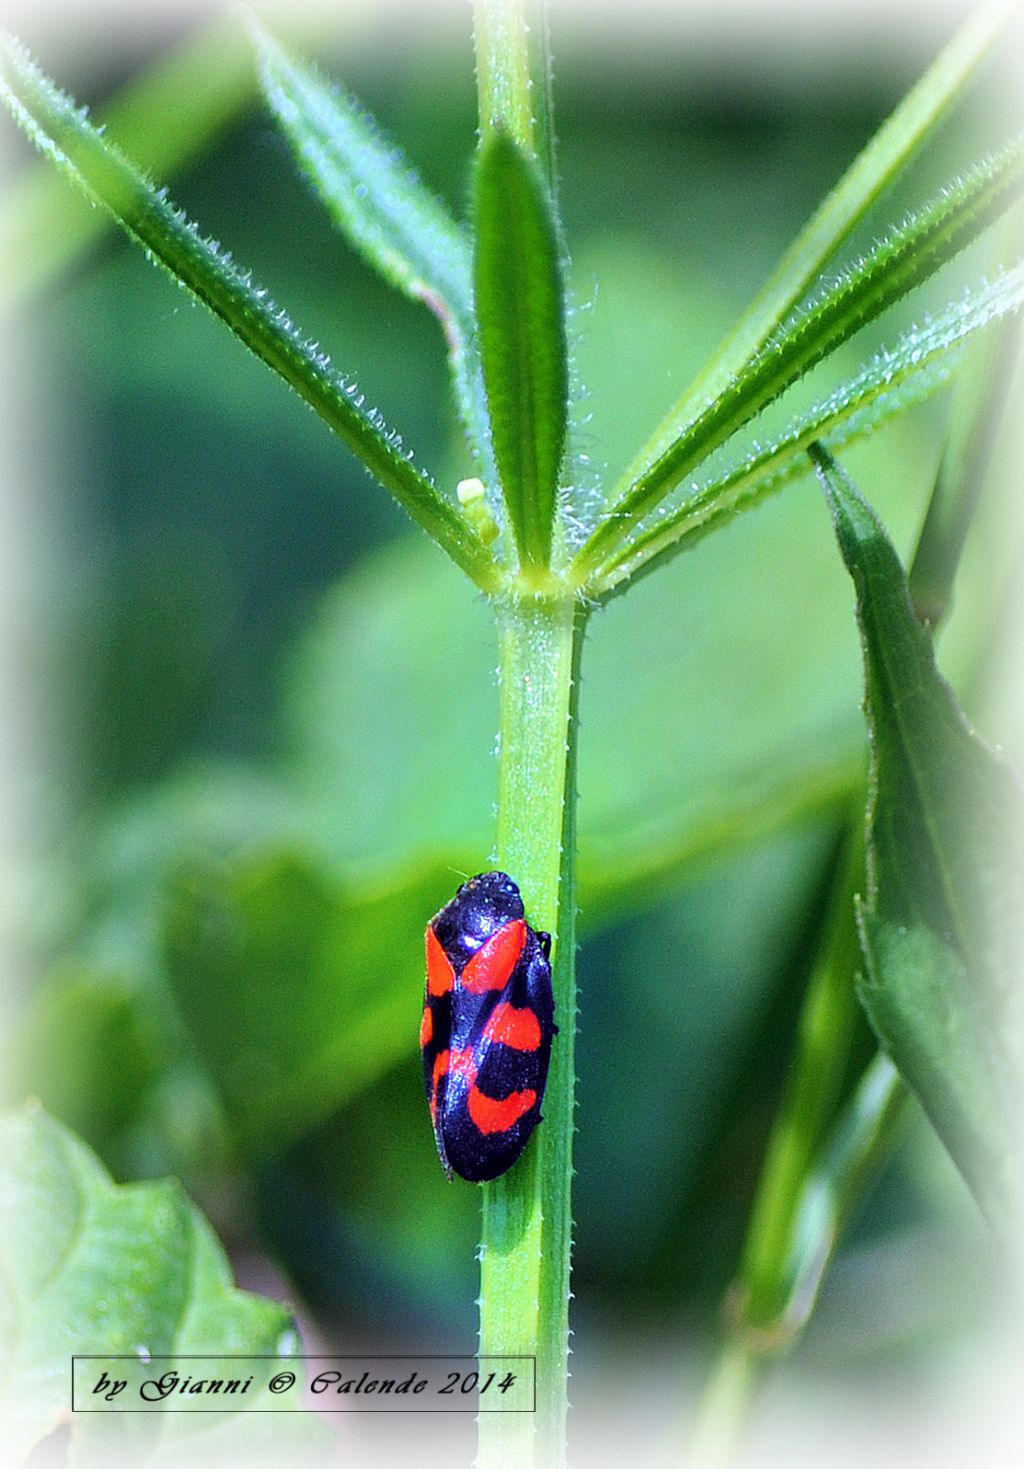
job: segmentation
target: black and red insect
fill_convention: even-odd
[[[473,1183],[493,1180],[508,1170],[521,1154],[540,1116],[555,1026],[550,963],[550,935],[533,930],[526,921],[520,889],[507,874],[495,870],[471,878],[431,920],[426,929],[426,993],[420,1033],[427,1096],[439,1156],[450,1178],[453,1171]]]

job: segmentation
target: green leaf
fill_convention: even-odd
[[[934,133],[1006,26],[1016,7],[1003,0],[976,8],[942,52],[878,130],[805,225],[753,301],[641,451],[624,480],[609,496],[614,501],[668,446],[702,403],[721,392],[734,374],[760,350],[890,184]]]
[[[567,375],[565,330],[559,253],[550,202],[535,167],[507,134],[496,130],[482,149],[477,170],[475,208],[476,231],[475,298],[484,375],[491,420],[493,445],[509,519],[523,564],[541,568],[550,562],[567,420]]]
[[[1011,1050],[1014,984],[1024,939],[1018,889],[1024,854],[1024,795],[1015,774],[968,726],[952,690],[937,672],[930,635],[913,614],[904,570],[877,517],[825,450],[815,445],[810,451],[828,500],[842,556],[855,584],[866,671],[866,712],[872,744],[872,781],[868,823],[868,891],[859,916],[866,970],[859,993],[879,1038],[912,1088],[994,1225],[1008,1230],[1022,1198],[1019,1156],[1011,1133],[1021,1082]]]
[[[965,338],[1020,310],[1024,300],[1024,266],[1019,266],[983,288],[969,293],[924,323],[902,333],[892,348],[881,351],[853,378],[804,411],[780,434],[698,489],[612,557],[594,580],[593,593],[620,588],[642,571],[646,573],[712,530],[732,522],[737,512],[755,506],[809,470],[804,450],[813,442],[827,437],[832,448],[868,433],[881,422],[945,385],[953,366],[950,355]]]
[[[398,436],[387,428],[377,410],[365,408],[357,386],[340,376],[317,346],[305,340],[293,323],[215,242],[202,239],[195,226],[156,189],[88,122],[83,112],[49,82],[16,42],[0,42],[0,94],[34,143],[86,192],[110,209],[129,234],[160,264],[224,321],[241,341],[303,397],[406,510],[479,585],[488,585],[493,576],[493,558],[452,505],[412,463]]]
[[[260,59],[261,79],[267,102],[287,136],[297,160],[343,235],[384,278],[409,298],[422,301],[437,316],[445,331],[460,408],[481,468],[490,472],[490,435],[480,365],[474,342],[472,247],[467,233],[420,181],[396,145],[384,135],[375,120],[348,94],[287,54],[253,19],[249,25]]]
[[[220,1096],[240,1148],[251,1156],[272,1156],[380,1076],[413,1048],[421,1005],[424,923],[450,894],[453,876],[447,868],[426,869],[397,888],[379,888],[364,897],[336,886],[309,860],[279,851],[221,866],[194,862],[171,883],[164,924],[164,951],[169,982],[184,1026]]]
[[[250,1354],[294,1355],[300,1347],[291,1314],[284,1306],[234,1288],[225,1256],[211,1229],[174,1180],[116,1186],[93,1154],[74,1136],[33,1104],[0,1116],[0,1394],[6,1431],[5,1446],[14,1463],[68,1417],[70,1407],[70,1359],[72,1354],[176,1356]],[[72,1439],[78,1463],[88,1458],[87,1445],[110,1447],[110,1434],[120,1436],[136,1464],[185,1433],[191,1435],[213,1419],[189,1414],[93,1415],[73,1420]],[[261,1436],[269,1432],[279,1452],[288,1446],[293,1430],[317,1432],[306,1413],[271,1418],[263,1414],[250,1420]],[[244,1415],[217,1413],[215,1433],[231,1428],[236,1449]],[[245,1406],[266,1406],[259,1397]]]
[[[431,304],[430,297],[438,297],[441,306],[458,312],[462,327],[472,318],[471,246],[465,231],[419,180],[396,145],[382,134],[378,124],[350,95],[289,55],[256,21],[249,22],[260,61],[261,80],[269,106],[288,137],[297,160],[339,228],[374,268],[405,295]]]
[[[629,489],[616,500],[578,554],[574,563],[579,575],[601,564],[630,534],[631,530],[688,474],[716,448],[844,342],[948,262],[1010,205],[1024,183],[1024,141],[1018,139],[992,158],[980,164],[899,227],[804,306],[793,312],[764,346],[691,421],[668,448],[638,476]]]
[[[232,16],[212,14],[103,103],[103,127],[108,136],[131,139],[140,153],[162,177],[171,177],[204,152],[250,101],[255,90],[250,56]],[[5,185],[3,255],[4,269],[0,279],[0,309],[8,308],[41,290],[114,227],[111,217],[80,200],[80,209],[70,209],[66,186],[43,161],[19,173]]]

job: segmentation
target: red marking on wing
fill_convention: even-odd
[[[526,934],[526,925],[523,919],[511,921],[491,937],[468,962],[462,972],[460,980],[462,988],[472,993],[483,993],[504,988],[508,981],[524,947]]]
[[[476,1059],[472,1048],[464,1048],[450,1051],[450,1069],[452,1073],[466,1077],[472,1081],[477,1073]]]
[[[473,1051],[469,1047],[451,1050],[445,1049],[438,1054],[434,1062],[432,1080],[432,1096],[436,1099],[439,1081],[450,1074],[466,1077],[472,1081],[475,1077],[477,1069]]]
[[[438,1095],[439,1082],[448,1073],[450,1054],[448,1050],[444,1050],[437,1055],[434,1060],[430,1091],[428,1102],[431,1117],[435,1130],[437,1125]]]
[[[422,1014],[419,1035],[419,1042],[421,1049],[427,1046],[433,1038],[433,1019],[431,1010],[429,1005],[425,1005]]]
[[[498,1042],[516,1050],[531,1052],[540,1049],[542,1037],[540,1024],[534,1010],[527,1008],[517,1008],[506,1001],[497,1005],[490,1017],[483,1033],[485,1039]]]
[[[508,1131],[524,1115],[532,1108],[536,1101],[536,1092],[530,1089],[513,1093],[501,1100],[489,1098],[474,1085],[470,1089],[468,1099],[468,1109],[470,1117],[480,1132],[486,1135]]]
[[[462,1048],[453,1050],[445,1049],[435,1057],[428,1103],[433,1126],[437,1129],[438,1104],[438,1094],[440,1081],[450,1074],[464,1076],[472,1083],[476,1075],[476,1064],[472,1049]]]
[[[428,995],[441,996],[451,991],[455,983],[455,975],[450,961],[432,928],[428,926],[426,930],[426,962]]]

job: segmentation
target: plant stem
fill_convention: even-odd
[[[792,1280],[788,1301],[780,1309],[777,1324],[758,1333],[736,1321],[720,1352],[704,1392],[692,1438],[690,1460],[695,1469],[724,1469],[733,1461],[759,1377],[771,1358],[793,1343],[809,1319],[821,1283],[843,1231],[870,1178],[891,1148],[894,1129],[904,1109],[907,1091],[889,1057],[879,1052],[866,1068],[816,1160],[800,1184],[799,1207],[793,1212],[791,1236],[783,1242],[792,1256],[783,1270]]]
[[[1015,316],[995,325],[971,345],[963,367],[960,387],[940,468],[908,577],[911,596],[917,618],[933,627],[944,618],[952,601],[954,583],[964,545],[985,482],[998,433],[1004,414],[1020,343],[1020,326]]]
[[[567,1383],[575,1021],[575,770],[578,670],[585,612],[568,597],[512,597],[496,606],[500,651],[501,707],[497,863],[520,884],[529,923],[551,933],[555,1011],[558,1027],[544,1103],[544,1118],[520,1161],[505,1176],[484,1187],[481,1257],[480,1355],[527,1355],[536,1358],[536,1414],[481,1413],[479,1464],[485,1469],[556,1469],[564,1460]]]
[[[799,1224],[808,1184],[844,1080],[857,1008],[853,980],[859,954],[853,899],[863,873],[864,852],[858,812],[834,886],[821,949],[802,1008],[796,1048],[785,1093],[771,1135],[750,1220],[739,1273],[728,1298],[727,1336],[699,1405],[692,1446],[692,1461],[704,1469],[726,1463],[741,1429],[762,1363],[791,1342],[809,1315],[808,1285],[812,1296],[823,1267],[822,1251],[835,1241],[822,1236],[809,1253],[817,1269],[811,1282]]]
[[[863,837],[860,831],[850,842],[833,895],[826,933],[830,936],[813,972],[800,1017],[796,1054],[784,1099],[774,1125],[750,1223],[740,1273],[740,1313],[745,1326],[757,1332],[780,1333],[786,1328],[783,1318],[791,1293],[792,1234],[802,1189],[842,1088],[857,1009],[853,980],[859,957],[853,896],[863,885]]]
[[[721,1469],[731,1463],[740,1427],[743,1422],[759,1366],[755,1356],[742,1343],[729,1339],[721,1348],[704,1391],[697,1420],[691,1441],[688,1462],[696,1469]]]
[[[474,24],[481,145],[486,143],[491,132],[499,128],[509,134],[539,165],[550,188],[553,182],[553,147],[550,114],[550,69],[546,4],[541,0],[474,0]]]

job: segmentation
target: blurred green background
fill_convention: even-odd
[[[32,702],[38,734],[23,783],[26,842],[11,901],[23,977],[14,992],[7,1093],[32,1092],[95,1146],[119,1179],[177,1173],[209,1214],[245,1279],[290,1293],[323,1340],[410,1351],[473,1350],[479,1192],[444,1179],[432,1146],[416,1052],[423,924],[465,875],[490,865],[495,782],[496,652],[486,606],[294,398],[120,236],[107,233],[51,271],[30,220],[91,223],[89,207],[12,143],[10,357],[33,393],[22,432],[33,448]],[[804,480],[594,618],[585,653],[580,781],[581,921],[574,1376],[583,1399],[624,1344],[657,1338],[684,1359],[703,1351],[737,1255],[842,829],[864,767],[859,655],[848,584],[815,486]],[[583,400],[577,426],[594,471],[577,496],[581,514],[657,421],[812,208],[931,56],[941,31],[830,49],[827,36],[729,49],[679,20],[670,35],[620,44],[557,28],[557,117]],[[243,41],[218,22],[207,41],[184,19],[97,52],[26,35],[61,84],[99,110],[184,45],[207,59],[155,128],[113,133],[144,166],[197,125],[209,133],[170,177],[173,196],[327,348],[445,483],[470,472],[447,393],[442,342],[429,317],[379,284],[332,230],[251,91]],[[985,1244],[968,1201],[923,1124],[915,1119],[846,1246],[793,1370],[873,1376],[953,1350],[988,1316]],[[296,37],[370,106],[452,207],[463,210],[475,109],[468,13],[382,40],[371,25]],[[848,456],[849,466],[908,552],[937,466],[948,400],[941,397]],[[990,508],[976,529],[943,658],[974,713],[999,720],[979,670],[1008,581],[1009,549]],[[883,211],[888,219],[983,147],[996,125],[976,110],[946,131],[947,154],[925,156]],[[892,317],[815,379],[820,389],[897,332]],[[949,297],[958,277],[946,271],[931,298]],[[882,1309],[898,1280],[901,1310]]]

